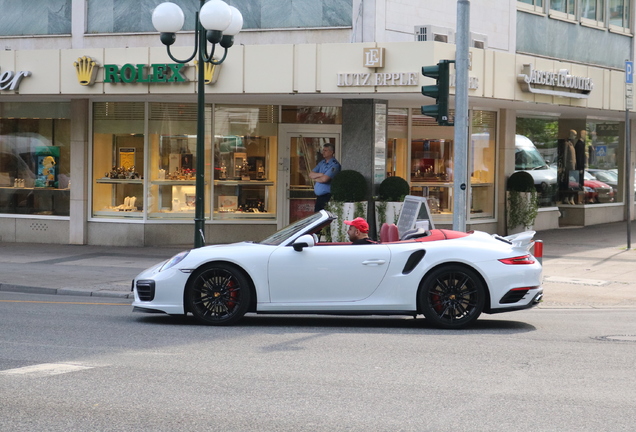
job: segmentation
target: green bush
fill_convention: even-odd
[[[384,179],[379,186],[378,193],[379,200],[383,201],[400,202],[404,201],[404,197],[410,193],[410,188],[408,182],[403,178],[395,176],[391,176]]]
[[[367,182],[363,175],[359,172],[354,170],[343,170],[334,177],[331,183],[332,200],[343,202],[355,202],[367,200]]]
[[[534,180],[532,175],[525,171],[517,171],[510,176],[507,181],[507,191],[526,192],[531,192],[537,190],[535,189]]]

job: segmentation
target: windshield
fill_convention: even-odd
[[[315,213],[308,217],[300,220],[286,227],[275,233],[269,237],[261,241],[260,244],[278,246],[286,240],[304,230],[309,226],[315,223],[321,219],[321,213]]]
[[[515,170],[531,170],[546,167],[546,164],[544,159],[537,149],[532,147],[525,147],[521,148],[517,147],[515,151]]]
[[[615,183],[619,182],[618,181],[618,176],[612,172],[610,171],[596,171],[592,173],[597,179],[603,182],[610,183],[614,182]]]

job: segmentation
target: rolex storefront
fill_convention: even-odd
[[[451,227],[454,201],[453,176],[461,168],[468,173],[467,228],[501,233],[505,232],[505,180],[515,169],[515,134],[530,138],[544,157],[557,165],[571,130],[585,131],[584,143],[588,156],[585,168],[615,169],[624,179],[623,72],[480,49],[471,49],[468,167],[454,167],[453,126],[441,126],[419,113],[419,106],[434,103],[421,95],[420,86],[432,83],[420,75],[421,67],[454,58],[455,45],[433,42],[416,43],[235,46],[221,67],[206,70],[205,155],[196,155],[196,65],[171,64],[163,48],[0,51],[0,241],[143,246],[160,245],[192,245],[196,157],[205,157],[205,235],[207,244],[260,239],[313,209],[311,181],[307,174],[320,159],[320,147],[331,141],[344,168],[360,170],[374,188],[389,174],[407,179],[414,195],[427,196],[436,226]],[[615,200],[587,203],[584,194],[571,193],[569,182],[543,196],[536,230],[623,219],[625,180],[619,180]]]

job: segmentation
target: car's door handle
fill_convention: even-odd
[[[366,260],[361,263],[364,265],[373,266],[377,266],[382,265],[386,263],[386,260],[376,259],[372,260]]]

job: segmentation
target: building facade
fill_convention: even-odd
[[[432,82],[421,75],[421,67],[454,58],[456,3],[414,0],[282,2],[263,0],[247,2],[229,1],[244,14],[245,26],[223,64],[206,71],[205,144],[205,236],[208,244],[260,238],[313,211],[313,192],[308,173],[318,161],[321,145],[332,142],[343,168],[362,171],[373,191],[387,175],[404,177],[414,195],[427,196],[436,226],[452,227],[454,171],[464,169],[468,177],[467,228],[505,233],[505,179],[517,169],[531,169],[518,145],[519,136],[528,138],[548,165],[537,171],[553,172],[553,181],[538,183],[541,207],[535,228],[542,229],[625,220],[627,207],[634,205],[634,168],[625,166],[627,143],[625,63],[633,49],[631,0],[523,1],[494,0],[471,4],[468,167],[454,167],[454,127],[440,126],[420,112],[420,107],[434,102],[421,95],[421,86]],[[0,19],[4,50],[0,51],[0,235],[2,241],[145,246],[190,243],[193,231],[197,121],[196,64],[174,64],[149,21],[157,1],[112,3],[89,0],[41,0],[11,6]],[[176,1],[186,12],[186,26],[171,51],[183,59],[192,54],[195,1]],[[617,173],[611,194],[600,196],[582,174],[599,170]],[[570,153],[580,164],[566,169]],[[568,153],[570,142],[579,152]]]

